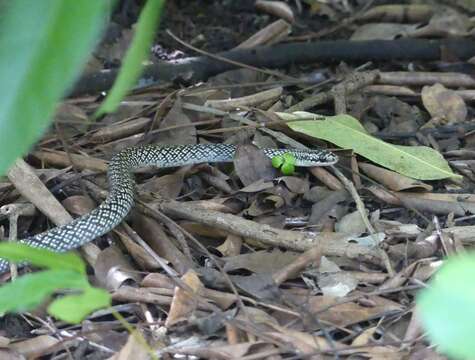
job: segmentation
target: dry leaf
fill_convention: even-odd
[[[401,174],[395,172],[372,164],[359,162],[358,165],[361,170],[369,176],[391,190],[398,191],[410,189],[432,191],[432,186],[431,186],[420,181],[405,176]]]
[[[281,269],[289,264],[298,257],[298,253],[290,252],[291,251],[283,252],[277,248],[269,252],[265,251],[259,251],[251,253],[239,255],[225,259],[224,271],[229,272],[241,269],[246,269],[256,273],[264,273],[271,274]]]
[[[435,125],[456,123],[465,121],[467,116],[467,109],[464,101],[461,96],[454,91],[446,88],[440,84],[436,84],[431,86],[424,86],[421,93],[423,104],[432,117],[431,125]]]
[[[252,145],[244,145],[237,148],[234,161],[234,165],[236,173],[243,184],[247,186],[259,180],[271,180],[276,177],[277,171],[272,165],[271,160],[262,152]]]
[[[289,23],[293,23],[295,19],[292,10],[288,4],[282,1],[276,1],[258,0],[255,4],[256,9],[257,9],[270,14],[281,18],[289,22]]]
[[[196,133],[196,129],[186,112],[183,111],[181,101],[178,99],[160,124],[159,129],[162,129],[170,127],[178,127],[175,129],[169,130],[158,133],[156,139],[161,144],[170,144],[174,145],[181,144],[197,144]]]
[[[418,26],[419,25],[414,25],[391,23],[378,23],[376,24],[365,24],[357,28],[355,32],[352,34],[351,39],[352,41],[373,40],[391,40],[395,39],[399,37],[407,37],[414,33]]]
[[[201,297],[204,287],[197,275],[193,270],[189,270],[182,276],[181,280],[190,287],[193,293],[179,287],[175,287],[173,298],[165,325],[167,328],[187,318],[197,309],[198,303],[198,297]]]
[[[226,257],[239,255],[241,250],[243,239],[240,237],[236,235],[230,234],[226,237],[226,239],[221,245],[216,248],[222,255]]]
[[[138,341],[137,336],[143,336],[136,331],[134,334],[130,334],[127,342],[121,350],[116,354],[107,360],[127,360],[131,359],[138,360],[146,360],[150,359],[149,355],[148,350],[145,345]],[[142,340],[145,341],[145,339]]]

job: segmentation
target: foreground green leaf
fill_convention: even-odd
[[[86,268],[82,259],[74,253],[58,253],[42,249],[35,248],[19,243],[0,243],[0,258],[4,258],[13,262],[21,262],[26,261],[38,267],[46,267],[52,269],[58,269],[74,271],[80,274],[86,274]]]
[[[81,289],[89,286],[84,275],[74,271],[64,270],[47,270],[36,273],[25,275],[10,283],[3,285],[0,289],[0,314],[7,312],[16,312],[32,310],[43,302],[52,294],[56,291],[62,289]]]
[[[82,321],[87,315],[96,310],[107,307],[111,305],[111,296],[105,290],[91,287],[87,287],[81,294],[65,296],[56,300],[49,305],[48,309],[48,313],[63,321],[76,324]]]
[[[456,359],[475,359],[475,345],[471,337],[475,332],[475,255],[456,256],[448,260],[437,273],[429,288],[422,291],[417,299],[418,309],[421,320],[431,340],[444,352]]]
[[[345,149],[352,149],[358,154],[374,162],[404,175],[421,180],[432,180],[461,176],[453,173],[445,159],[436,150],[422,146],[402,146],[389,144],[368,134],[358,120],[348,115],[341,115],[325,117],[307,112],[296,112],[291,114],[283,113],[276,114],[286,120],[292,120],[307,119],[286,123],[292,130],[325,140]],[[308,120],[313,118],[321,119],[323,120]]]
[[[121,101],[127,93],[136,83],[143,69],[143,63],[148,57],[162,8],[165,2],[164,0],[148,0],[142,11],[136,26],[133,41],[122,63],[121,69],[112,89],[95,115],[96,117],[108,113],[115,111]]]
[[[33,1],[29,0],[1,1],[0,8],[0,143],[2,147],[2,154],[0,158],[0,174],[4,174],[13,160],[26,152],[34,141],[38,139],[51,120],[57,102],[73,84],[106,22],[106,16],[110,5],[108,0],[96,1],[92,0],[78,1],[50,0]]]

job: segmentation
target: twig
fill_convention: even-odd
[[[287,80],[291,80],[296,81],[297,79],[290,76],[279,73],[280,72],[266,70],[250,65],[237,61],[229,59],[225,57],[207,52],[203,50],[197,48],[191,45],[180,39],[175,35],[168,29],[166,31],[169,36],[182,45],[196,52],[216,60],[233,65],[237,67],[245,68],[251,70],[265,74],[271,76],[275,76]]]
[[[346,243],[344,235],[335,233],[323,233],[317,234],[305,232],[298,232],[274,228],[266,224],[261,224],[230,214],[226,214],[192,205],[188,203],[181,203],[174,201],[166,201],[156,205],[166,214],[187,219],[211,226],[245,238],[255,239],[269,245],[276,246],[299,251],[305,251],[321,244],[323,255],[347,257],[379,265],[383,264],[379,252],[357,244],[351,243]]]
[[[330,166],[336,175],[345,186],[352,196],[355,202],[357,209],[360,214],[363,221],[368,231],[372,236],[376,234],[376,232],[374,228],[370,222],[367,216],[365,207],[357,191],[352,182],[347,179],[335,166]],[[380,249],[375,238],[373,238],[375,248],[379,249],[380,256],[383,261],[387,271],[390,276],[394,276],[395,273],[393,269],[389,258],[386,252],[382,249]]]

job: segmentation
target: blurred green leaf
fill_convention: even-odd
[[[475,359],[475,345],[470,336],[475,333],[475,254],[466,255],[449,258],[435,276],[429,287],[421,291],[417,299],[418,311],[423,325],[434,344],[438,345],[439,349],[456,359]]]
[[[82,259],[74,253],[58,253],[43,249],[34,248],[20,243],[0,243],[0,258],[4,258],[13,262],[21,262],[26,261],[36,266],[43,267],[47,267],[51,269],[59,269],[75,271],[80,274],[86,274],[86,268]]]
[[[64,270],[46,270],[36,273],[25,275],[11,282],[0,287],[0,313],[25,311],[33,309],[42,303],[46,298],[59,289],[81,289],[89,286],[84,275],[74,271]]]
[[[345,114],[327,117],[307,112],[296,112],[291,114],[283,113],[276,114],[287,121],[293,119],[297,120],[286,124],[293,130],[307,135],[326,140],[345,149],[352,149],[358,154],[379,164],[406,176],[422,180],[434,180],[461,176],[453,173],[448,164],[441,154],[432,148],[421,146],[402,146],[390,144],[369,135],[357,119]],[[319,120],[308,120],[314,118]]]
[[[72,323],[78,323],[91,312],[97,309],[110,306],[110,296],[105,290],[92,288],[89,284],[87,279],[85,265],[81,258],[73,253],[57,253],[42,249],[33,248],[23,244],[13,243],[1,243],[0,248],[0,257],[13,261],[26,261],[37,266],[48,267],[48,270],[22,276],[16,280],[0,287],[0,313],[30,310],[42,303],[48,297],[55,292],[62,289],[79,290],[80,294],[67,296],[54,300],[48,308],[48,312],[59,319]]]
[[[133,40],[122,63],[121,69],[112,89],[101,106],[96,113],[95,117],[115,111],[121,101],[127,93],[136,83],[143,69],[143,63],[148,57],[157,26],[159,17],[163,6],[165,2],[164,0],[148,0],[142,11],[136,26]]]
[[[48,306],[48,313],[63,321],[76,324],[82,321],[87,315],[96,310],[107,307],[111,305],[111,296],[105,290],[91,287],[87,287],[81,294],[65,296],[54,301]]]
[[[88,56],[93,45],[98,41],[100,32],[106,23],[106,16],[110,7],[110,1],[103,0],[99,1],[93,0],[76,1],[50,0],[33,1],[29,0],[17,0],[1,2],[0,33],[0,140],[2,146],[2,156],[0,156],[0,174],[4,174],[15,158],[24,154],[34,141],[38,139],[49,123],[58,101],[73,84]]]

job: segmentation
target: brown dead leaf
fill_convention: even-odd
[[[258,0],[255,4],[256,9],[278,17],[283,19],[291,23],[295,22],[294,16],[292,10],[288,4],[282,1],[276,1]]]
[[[234,167],[237,175],[243,184],[247,186],[259,180],[271,180],[275,178],[277,174],[277,170],[273,167],[270,159],[255,147],[252,145],[244,145],[238,147],[236,153],[234,161]]]
[[[219,306],[223,310],[228,308],[236,302],[236,296],[233,294],[207,288],[203,288],[203,295],[208,299]],[[175,282],[166,275],[159,273],[151,273],[146,276],[142,281],[141,285],[145,287],[152,287],[160,289],[173,289],[175,286]],[[210,283],[216,284],[216,282],[210,281]]]
[[[63,138],[69,139],[76,135],[84,133],[87,129],[89,125],[89,120],[87,115],[85,111],[81,107],[71,104],[67,103],[63,103],[59,105],[56,111],[55,117],[55,121],[58,126],[58,130]]]
[[[55,346],[61,341],[50,335],[41,335],[32,338],[10,344],[9,347],[27,358],[32,359],[40,357],[51,353],[56,351]],[[62,346],[66,346],[68,345],[63,343]]]
[[[0,359],[5,360],[26,360],[26,357],[15,351],[11,349],[0,348]]]
[[[351,197],[346,190],[340,190],[338,191],[332,191],[326,194],[328,195],[320,201],[316,202],[312,207],[311,212],[309,219],[309,224],[318,224],[325,219],[331,216],[338,219],[342,216],[342,213],[346,213],[344,205],[339,204],[344,202]]]
[[[467,15],[459,12],[453,7],[439,7],[432,17],[427,25],[418,29],[412,34],[416,37],[461,37],[469,35],[469,30],[472,26],[470,19]]]
[[[179,224],[184,229],[189,232],[195,235],[203,236],[208,237],[212,239],[221,239],[225,238],[228,234],[227,232],[221,230],[214,227],[205,225],[200,223],[188,221],[180,221]]]
[[[346,351],[346,353],[350,353],[357,354],[361,355],[370,360],[399,360],[406,359],[406,355],[407,350],[403,351],[396,347],[387,345],[385,346],[370,346],[361,348],[357,348],[354,350]]]
[[[262,73],[251,69],[242,68],[242,69],[231,70],[219,74],[210,78],[208,82],[214,86],[235,84],[252,83],[266,80]],[[221,96],[208,97],[204,103],[208,100],[221,100],[246,96],[254,92],[258,91],[258,87],[243,87],[240,86],[234,87],[228,90],[221,90]],[[226,122],[225,118],[224,122]]]
[[[266,329],[273,330],[277,325],[278,327],[278,322],[272,315],[265,311],[259,308],[255,307],[245,306],[245,313],[239,312],[235,319],[239,321],[243,321],[247,322],[250,319],[252,319],[253,323],[262,326],[262,329]]]
[[[271,337],[279,343],[283,343],[293,347],[300,353],[305,354],[312,354],[316,352],[335,350],[346,347],[344,345],[336,341],[332,341],[332,344],[329,344],[327,339],[321,336],[317,336],[311,334],[276,326],[281,332],[266,332],[265,335]]]
[[[187,355],[193,356],[204,359],[212,359],[227,360],[236,359],[246,356],[252,349],[253,354],[266,343],[256,342],[247,342],[231,345],[227,344],[221,340],[217,340],[215,341],[201,341],[199,345],[192,346],[185,344],[178,344],[164,349],[165,352],[179,354],[180,356]]]
[[[140,280],[138,276],[135,272],[131,271],[133,268],[119,249],[115,246],[109,246],[100,252],[94,265],[95,274],[101,285],[102,286],[109,290],[114,291],[121,287],[126,282],[129,286],[132,283],[138,283]]]
[[[179,170],[173,173],[157,177],[150,179],[144,183],[137,186],[138,192],[147,192],[152,193],[164,198],[169,199],[174,199],[178,197],[183,187],[184,171]]]
[[[97,206],[90,197],[81,195],[74,195],[68,197],[62,201],[62,204],[69,213],[80,216],[84,215],[90,212]]]
[[[431,86],[424,86],[421,93],[423,104],[432,117],[431,125],[446,124],[456,123],[465,121],[467,114],[467,109],[464,101],[461,96],[454,91],[446,88],[440,84],[436,84]]]
[[[222,255],[226,257],[239,255],[240,253],[243,241],[241,237],[237,236],[238,235],[229,234],[221,245],[216,248]]]
[[[358,17],[358,20],[364,22],[373,21],[396,22],[405,22],[416,23],[424,21],[428,21],[434,12],[434,8],[432,5],[420,4],[411,4],[407,5],[403,4],[392,4],[388,5],[381,5],[372,7],[360,17]]]
[[[308,179],[305,179],[294,176],[284,176],[276,179],[278,183],[283,182],[290,191],[297,194],[303,194],[309,191],[310,185]]]
[[[383,232],[387,235],[392,238],[401,238],[405,239],[414,238],[422,232],[422,229],[416,224],[405,224],[398,221],[378,219],[372,219],[371,221],[375,228],[379,232]]]
[[[335,231],[346,234],[350,234],[354,236],[359,236],[366,231],[366,226],[359,211],[354,211],[344,215],[341,219],[335,226]]]
[[[284,252],[278,249],[275,249],[269,252],[265,251],[257,251],[257,252],[239,255],[225,259],[224,271],[228,272],[240,269],[246,269],[256,273],[266,273],[271,274],[288,265],[298,257],[298,254],[290,251]]]
[[[375,326],[374,327],[370,327],[366,329],[352,340],[352,346],[357,346],[370,345],[375,339],[374,340],[374,335],[379,327]]]
[[[136,331],[135,333],[129,335],[128,341],[120,351],[116,354],[107,360],[127,360],[131,359],[138,360],[147,360],[150,358],[149,355],[148,350],[144,344],[139,342],[137,337],[142,337],[142,335]]]
[[[101,120],[101,124],[103,125],[120,123],[125,120],[139,116],[143,110],[143,104],[139,102],[135,102],[122,102],[116,111],[109,113]]]
[[[237,275],[229,276],[232,280],[236,287],[240,289],[246,293],[258,299],[270,300],[274,300],[280,297],[280,292],[278,286],[275,282],[271,274],[265,273],[267,274],[252,274],[249,276],[243,276]]]
[[[281,19],[280,19],[268,25],[256,33],[240,44],[234,49],[252,48],[258,46],[271,45],[277,43],[288,35],[291,31],[291,25],[287,22]]]
[[[272,181],[267,181],[262,179],[258,179],[258,180],[240,189],[239,191],[249,193],[258,192],[269,189],[274,187],[274,185]]]
[[[197,309],[198,303],[197,297],[202,295],[203,289],[204,287],[197,275],[193,270],[189,270],[180,278],[184,283],[190,287],[193,292],[191,295],[188,290],[183,289],[179,287],[175,287],[173,298],[165,325],[167,328],[187,318]]]
[[[262,215],[272,213],[276,210],[284,206],[285,202],[283,198],[279,196],[275,195],[259,194],[255,200],[251,204],[249,208],[244,211],[245,214],[252,217],[256,217]]]
[[[339,272],[329,273],[320,275],[318,279],[318,286],[322,291],[325,296],[333,296],[336,298],[340,298],[345,296],[352,291],[356,289],[358,282],[349,272]]]
[[[10,344],[11,340],[8,337],[4,336],[0,336],[0,347],[6,347]]]
[[[162,144],[197,144],[196,129],[186,112],[183,111],[181,100],[176,100],[173,106],[165,117],[161,122],[159,128],[160,129],[171,127],[177,127],[176,129],[159,132],[156,137],[157,141]]]
[[[407,24],[389,23],[376,23],[374,24],[365,24],[358,27],[351,37],[351,41],[374,40],[391,40],[395,39],[399,37],[407,37],[414,33],[417,29],[418,25]]]
[[[369,176],[391,190],[399,191],[404,190],[410,189],[419,190],[432,191],[432,186],[429,185],[422,182],[405,176],[395,172],[372,164],[359,162],[358,164],[359,168]]]
[[[349,302],[343,303],[345,298],[336,298],[332,296],[319,295],[311,296],[308,290],[282,289],[283,297],[292,301],[296,304],[303,306],[311,314],[318,314],[319,319],[326,321],[338,326],[346,326],[378,317],[388,313],[400,311],[403,309],[401,305],[390,300],[377,296],[362,296],[361,300],[367,300],[364,306],[354,302]],[[356,291],[351,293],[351,297],[360,293]]]
[[[345,296],[350,292],[354,290],[358,284],[358,280],[353,277],[350,272],[343,272],[336,263],[323,256],[317,272],[317,283],[323,294],[327,296],[341,297]]]
[[[166,233],[161,224],[154,219],[134,212],[132,218],[134,228],[137,232],[158,255],[171,263],[176,271],[180,274],[184,274],[188,270],[193,267],[192,261],[186,256],[182,252]]]
[[[384,125],[384,132],[406,132],[417,131],[423,123],[422,114],[420,110],[417,106],[412,106],[402,101],[395,97],[378,96],[373,99],[373,110],[382,121]]]

